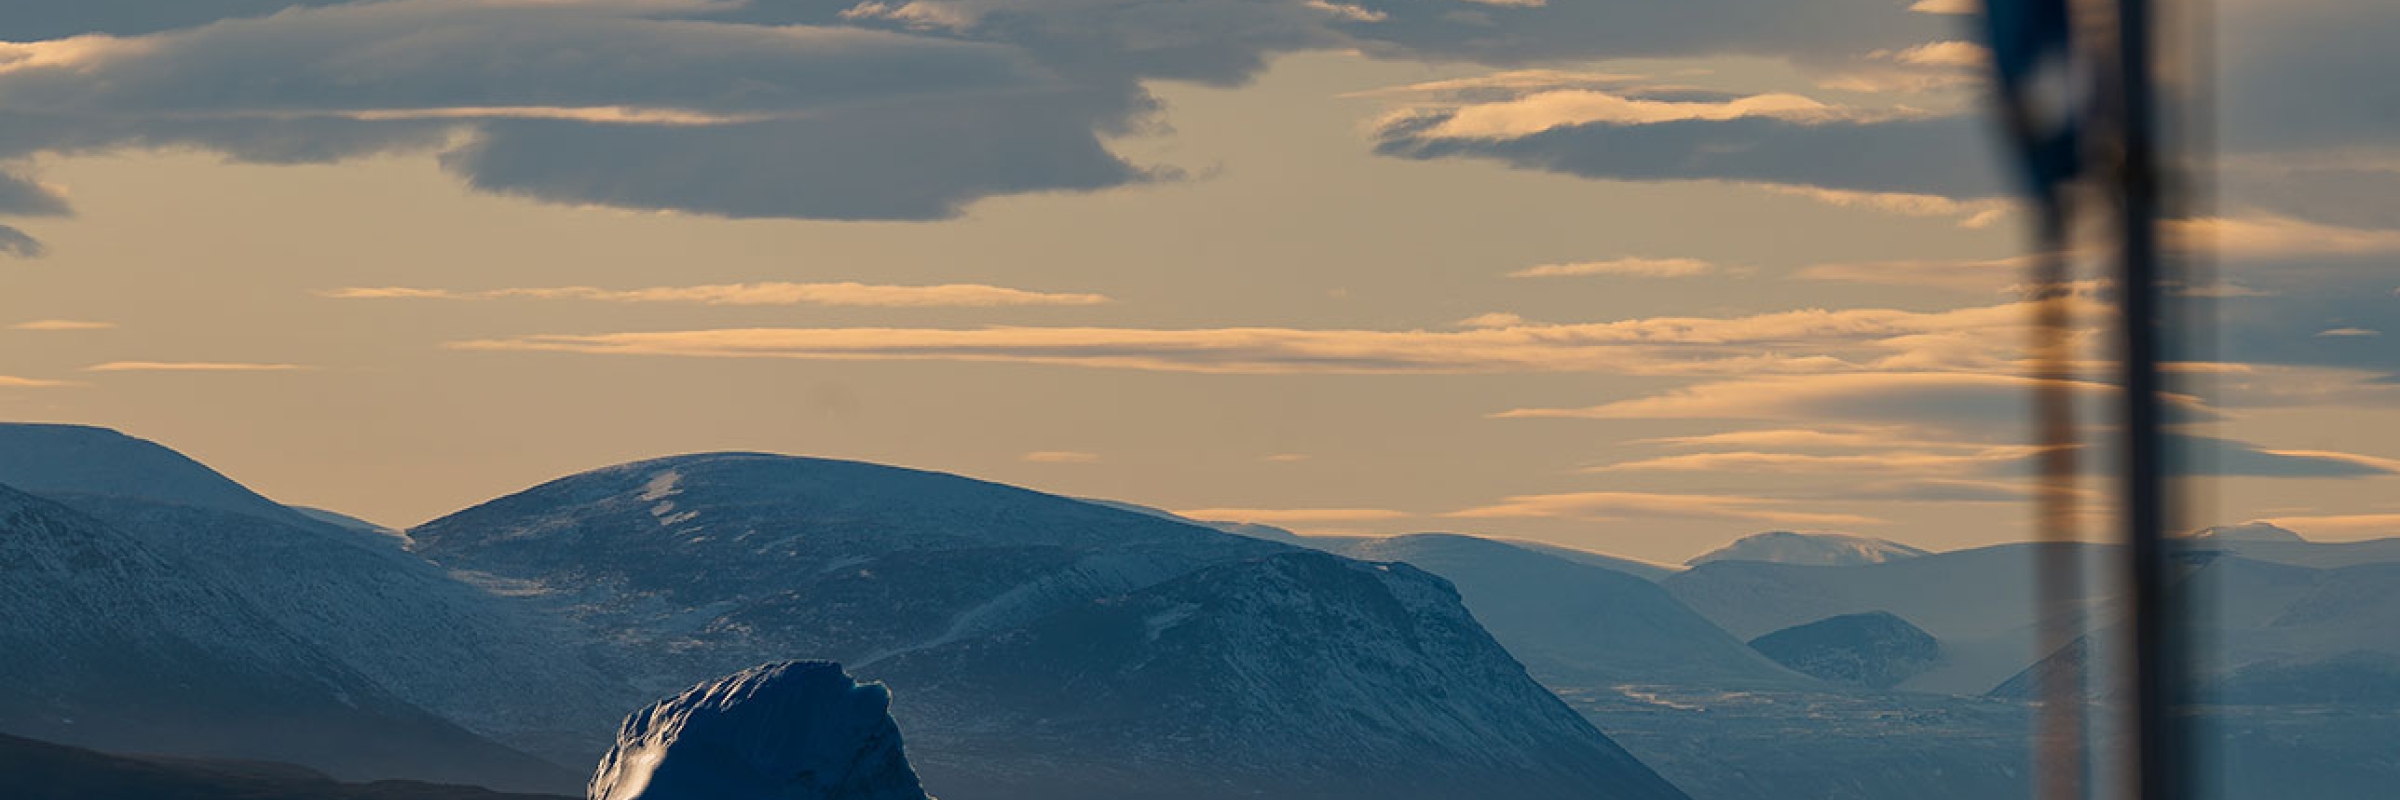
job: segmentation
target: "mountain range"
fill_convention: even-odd
[[[0,540],[58,549],[38,576],[1,575],[11,596],[85,598],[90,606],[49,609],[58,625],[10,630],[35,642],[63,638],[150,579],[97,577],[128,568],[176,574],[199,587],[163,600],[247,621],[243,637],[194,630],[168,642],[221,651],[238,676],[221,701],[80,709],[44,716],[39,701],[80,685],[72,669],[30,673],[23,716],[0,721],[7,730],[122,749],[284,759],[365,777],[445,773],[492,785],[557,787],[609,745],[615,717],[694,681],[779,657],[837,658],[890,687],[927,787],[946,798],[1194,798],[1233,795],[1436,798],[1492,789],[1527,797],[1680,798],[1684,796],[1543,688],[1473,619],[1447,581],[1402,564],[1375,564],[996,484],[876,465],[752,454],[709,454],[629,464],[554,481],[395,535],[283,508],[166,449],[97,429],[0,427],[0,483],[40,485],[44,497],[23,495]],[[58,659],[62,665],[129,664],[151,670],[92,676],[88,683],[178,692],[177,653],[142,659],[147,643],[105,639]],[[408,722],[431,726],[471,753],[339,763],[378,750],[311,715],[339,718],[344,708],[400,735],[384,751],[410,742]],[[94,718],[137,731],[188,716],[195,729],[250,711],[264,719],[206,742],[92,736]],[[119,615],[129,638],[182,630],[160,616]]]
[[[1658,798],[2024,796],[2029,674],[2072,666],[2103,667],[2116,630],[2107,583],[2035,603],[2032,569],[2045,551],[2104,566],[2116,551],[2101,545],[2005,545],[1939,553],[1847,534],[1765,533],[1675,568],[1553,545],[1439,533],[1386,537],[1314,537],[1243,521],[1195,521],[1139,505],[1067,498],[940,473],[757,453],[701,453],[607,467],[534,486],[404,531],[273,501],[168,448],[94,427],[0,424],[0,601],[20,610],[1,635],[0,732],[101,750],[293,762],[348,782],[401,777],[560,793],[581,785],[626,711],[761,662],[825,658],[886,686],[925,789],[942,798],[1529,797]],[[2400,540],[2323,545],[2256,523],[2191,536],[2190,581],[2221,598],[2207,630],[2224,655],[2208,675],[2239,797],[2274,797],[2277,786],[2313,785],[2319,797],[2374,797],[2400,767],[2361,748],[2400,731]],[[2091,646],[2043,655],[2032,647],[2038,618],[2086,632]],[[2337,764],[2311,761],[2310,752],[2358,754]]]

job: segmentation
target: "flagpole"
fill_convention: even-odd
[[[2130,600],[2133,623],[2134,718],[2132,724],[2139,797],[2143,800],[2185,800],[2189,787],[2183,773],[2189,767],[2183,727],[2175,708],[2183,698],[2177,615],[2168,584],[2172,559],[2165,533],[2166,496],[2160,362],[2163,347],[2162,270],[2158,226],[2163,199],[2154,69],[2154,18],[2149,0],[2117,0],[2121,159],[2116,166],[2121,206],[2122,375],[2124,468],[2123,518],[2131,563]]]

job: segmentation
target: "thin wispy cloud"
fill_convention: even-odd
[[[1525,325],[1528,321],[1520,315],[1506,312],[1491,312],[1463,319],[1455,323],[1457,327],[1474,329],[1507,328]]]
[[[94,321],[59,319],[44,319],[16,323],[9,326],[10,330],[29,331],[45,331],[54,332],[104,330],[118,327],[115,323]]]
[[[1260,460],[1271,463],[1296,463],[1310,460],[1311,456],[1306,454],[1292,453],[1281,453],[1265,456]]]
[[[1899,447],[1918,449],[1980,449],[1988,447],[1988,443],[1952,441],[1932,441],[1915,438],[1905,428],[1884,427],[1831,430],[1809,429],[1769,429],[1728,431],[1716,433],[1631,440],[1626,444],[1680,447],[1737,447],[1803,449],[1877,449]]]
[[[2321,331],[2314,335],[2321,338],[2355,338],[2378,337],[2382,335],[2381,331],[2372,329],[2353,327],[2338,327]]]
[[[764,282],[616,290],[582,286],[461,290],[399,287],[353,287],[318,291],[318,295],[335,299],[491,301],[496,300],[573,300],[618,303],[677,303],[731,306],[817,305],[821,306],[906,307],[1086,306],[1111,302],[1100,294],[1041,292],[978,284],[949,284],[916,286],[868,284],[855,282],[809,283]]]
[[[57,388],[82,385],[74,382],[49,379],[38,379],[7,375],[0,375],[0,388],[32,389],[45,388]]]
[[[1513,519],[1542,518],[1605,521],[1650,518],[1708,519],[1786,525],[1842,526],[1879,524],[1883,520],[1858,514],[1797,509],[1778,501],[1744,496],[1619,492],[1579,492],[1511,496],[1496,504],[1445,513],[1444,517],[1464,519]]]
[[[1512,419],[1564,418],[1573,419],[1743,419],[1924,425],[1939,427],[1985,424],[1993,420],[2024,419],[2031,393],[2044,382],[2030,377],[1976,372],[1903,372],[1773,376],[1703,383],[1653,395],[1584,407],[1512,409],[1494,416]],[[2088,402],[2116,397],[2115,386],[2086,381],[2057,381],[2059,387]],[[2168,395],[2169,409],[2183,419],[2204,419],[2215,415],[2198,398],[2187,395]]]
[[[1443,331],[1321,330],[1271,327],[1176,329],[1086,327],[896,328],[759,328],[581,334],[544,334],[452,342],[451,349],[612,355],[843,360],[935,360],[1053,364],[1115,369],[1236,374],[1446,374],[1577,371],[1656,375],[1805,374],[1909,370],[2013,368],[2028,316],[2024,303],[1929,312],[1890,309],[1802,310],[1736,317],[1666,317],[1579,324],[1531,324]]]
[[[83,367],[85,372],[189,372],[212,373],[267,372],[284,372],[313,370],[312,366],[283,363],[195,362],[143,361],[114,361]]]
[[[1276,509],[1254,508],[1200,508],[1171,512],[1188,519],[1216,522],[1238,522],[1280,525],[1313,525],[1384,521],[1408,518],[1414,515],[1403,511],[1373,508],[1296,508]]]
[[[1681,454],[1607,464],[1582,470],[1587,473],[1664,472],[1824,474],[1888,473],[1968,473],[2019,462],[2041,451],[2033,446],[1990,446],[1971,453],[1938,453],[1895,450],[1869,453],[1827,454],[1755,451],[1733,451]]]
[[[1704,260],[1688,258],[1658,258],[1626,257],[1616,259],[1597,261],[1543,264],[1509,273],[1511,278],[1539,278],[1601,276],[1652,278],[1677,278],[1703,276],[1717,271],[1717,265]]]

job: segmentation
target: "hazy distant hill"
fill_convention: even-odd
[[[2033,570],[2036,549],[2053,545],[2013,544],[1934,554],[1888,562],[1850,566],[1807,566],[1747,561],[1714,561],[1661,581],[1676,597],[1737,636],[1750,637],[1838,615],[1883,611],[1898,614],[1939,640],[1945,655],[1943,662],[1901,684],[1899,688],[1976,695],[2000,684],[2035,659],[2036,611]],[[2080,595],[2045,599],[2038,611],[2080,624],[2095,597]],[[2100,546],[2054,545],[2073,548],[2088,563],[2097,563]]]
[[[1336,552],[1365,560],[1406,562],[1442,576],[1457,586],[1468,608],[1538,678],[1555,689],[1608,689],[1625,684],[1796,685],[1808,682],[1779,667],[1680,602],[1655,583],[1631,575],[1502,542],[1451,534],[1420,534],[1394,537],[1351,539]]]
[[[1927,551],[1889,540],[1845,534],[1774,531],[1747,536],[1716,550],[1690,559],[1686,565],[1696,566],[1719,561],[1748,561],[1813,566],[1847,566],[1882,563],[1928,555]]]

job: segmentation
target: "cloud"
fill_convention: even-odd
[[[28,378],[6,375],[0,375],[0,389],[15,388],[53,388],[78,386],[82,384],[68,381]]]
[[[2371,256],[2400,254],[2400,229],[2366,229],[2326,224],[2271,214],[2258,214],[2240,217],[2208,217],[2167,222],[2165,234],[2192,245],[2209,248],[2214,255],[2231,260],[2247,260],[2296,257]]]
[[[1271,463],[1296,463],[1309,460],[1311,455],[1295,453],[1280,453],[1266,456],[1260,460]]]
[[[1518,327],[1527,324],[1527,320],[1518,314],[1503,312],[1490,312],[1459,320],[1456,327],[1477,329]]]
[[[1927,441],[1909,438],[1912,433],[1903,427],[1886,426],[1882,427],[1856,427],[1831,430],[1807,429],[1769,429],[1726,431],[1717,433],[1632,440],[1626,444],[1680,447],[1750,447],[1799,449],[1828,448],[1843,449],[1905,447],[1912,448],[1979,449],[1988,447],[1988,443]]]
[[[37,239],[17,228],[0,223],[0,255],[27,258],[39,257],[45,253],[45,248]]]
[[[559,299],[627,303],[690,303],[710,305],[807,305],[884,307],[979,307],[1045,305],[1095,305],[1109,302],[1109,298],[1099,294],[1039,292],[976,284],[953,284],[922,286],[875,285],[852,282],[826,283],[754,283],[611,290],[584,286],[474,290],[427,289],[396,287],[355,287],[320,291],[318,295],[340,299],[422,299],[445,300]]]
[[[304,365],[277,363],[197,362],[116,361],[92,365],[82,368],[88,372],[278,372],[311,370],[315,368]]]
[[[106,322],[58,319],[43,319],[16,323],[9,326],[10,330],[29,331],[83,331],[112,329],[118,327],[115,323]]]
[[[1150,96],[1124,75],[1062,73],[1036,53],[1012,45],[833,24],[751,24],[679,17],[723,13],[726,4],[689,2],[451,2],[396,0],[289,11],[137,36],[96,35],[0,46],[0,160],[142,148],[190,147],[265,163],[321,162],[395,151],[437,151],[442,167],[481,191],[562,203],[745,217],[924,220],[951,217],[979,198],[1029,192],[1100,189],[1159,177],[1108,152],[1100,137],[1131,129],[1156,111]],[[0,180],[0,213],[26,213],[9,186]],[[39,251],[20,231],[0,244],[24,255]],[[961,146],[961,131],[974,131],[973,146]]]
[[[1982,68],[1988,66],[1990,59],[1990,51],[1980,44],[1958,40],[1945,40],[1916,46],[1897,51],[1888,51],[1884,56],[1895,62],[1919,66],[1966,68]]]
[[[1654,375],[1798,374],[1947,369],[2013,369],[2029,313],[2024,303],[1929,312],[1890,309],[1802,310],[1728,318],[1661,317],[1586,324],[1533,324],[1449,331],[1398,331],[1272,328],[1155,329],[1090,327],[894,328],[757,328],[585,334],[543,334],[451,342],[451,349],[683,357],[1012,362],[1180,372],[1270,374],[1442,374],[1585,371]]]
[[[1922,286],[1977,291],[1995,291],[2022,281],[2030,272],[2036,260],[2028,255],[1985,259],[1920,259],[1825,263],[1809,265],[1793,272],[1792,277],[1805,280],[1855,282],[1881,285]]]
[[[1773,184],[1753,184],[1758,188],[1772,192],[1796,196],[1839,207],[1868,209],[1887,214],[1911,217],[1956,217],[1961,228],[1979,229],[1988,227],[2018,208],[2017,200],[2002,198],[1990,198],[1963,200],[1935,195],[1900,192],[1840,190],[1813,186]]]
[[[2382,331],[2355,327],[2337,327],[2318,332],[2315,336],[2322,338],[2351,338],[2378,337],[2382,335]]]
[[[2209,437],[2183,435],[2170,438],[2170,444],[2182,459],[2182,475],[2230,475],[2260,477],[2327,478],[2353,478],[2400,474],[2400,460],[2344,452],[2298,449],[2271,449],[2245,442]]]
[[[1356,22],[1379,22],[1389,18],[1386,13],[1369,9],[1360,5],[1329,2],[1325,0],[1307,0],[1302,4],[1308,8],[1330,14],[1343,19]]]
[[[1908,372],[1759,377],[1704,383],[1649,396],[1578,408],[1520,408],[1494,415],[1501,418],[1666,419],[1750,419],[1879,423],[1961,422],[2023,416],[2024,401],[2041,381],[2027,377],[1992,373]],[[2113,396],[2115,388],[2099,383],[2068,381],[2057,383],[2075,394]]]
[[[1661,278],[1691,277],[1708,274],[1717,270],[1716,265],[1703,260],[1687,258],[1656,258],[1627,257],[1609,260],[1585,262],[1544,264],[1509,273],[1510,278],[1530,278],[1590,276],[1607,276]]]
[[[1187,519],[1226,522],[1244,522],[1268,524],[1293,524],[1363,522],[1401,519],[1413,516],[1407,512],[1387,509],[1367,508],[1298,508],[1276,509],[1244,508],[1202,508],[1171,512]]]
[[[1375,131],[1376,153],[1405,159],[1480,158],[1519,168],[1616,181],[1716,181],[1768,184],[1869,194],[1894,193],[1965,199],[1997,197],[2003,188],[1993,167],[1969,144],[1987,135],[1985,121],[1972,116],[1874,113],[1845,109],[1789,95],[1765,94],[1716,103],[1667,103],[1658,109],[1631,98],[1529,106],[1520,101],[1421,111],[1390,118]]]
[[[1034,463],[1065,464],[1097,463],[1102,460],[1100,455],[1086,452],[1066,451],[1035,451],[1023,454],[1019,460]]]
[[[1471,519],[1549,518],[1600,521],[1646,518],[1674,518],[1724,520],[1785,525],[1836,526],[1880,524],[1883,520],[1856,514],[1795,510],[1766,499],[1739,496],[1668,494],[1621,492],[1583,492],[1511,496],[1496,504],[1446,513],[1445,517]]]
[[[1654,472],[1775,473],[1829,475],[1880,472],[1922,474],[1926,473],[1971,472],[2025,460],[2040,449],[2027,446],[1993,446],[1969,453],[1936,453],[1889,450],[1869,453],[1831,454],[1749,451],[1728,451],[1682,454],[1620,462],[1584,469],[1586,473]]]
[[[1773,93],[1714,100],[1671,101],[1630,97],[1597,90],[1551,90],[1502,101],[1465,105],[1431,115],[1418,135],[1430,138],[1469,139],[1515,139],[1563,127],[1599,124],[1629,126],[1685,121],[1722,121],[1746,118],[1768,118],[1808,124],[1838,121],[1855,113],[1802,96],[1785,93]],[[1413,120],[1401,119],[1387,125],[1405,125]]]

